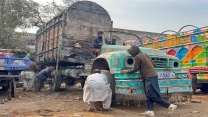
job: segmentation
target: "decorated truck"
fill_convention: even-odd
[[[119,44],[117,40],[112,38],[112,33],[120,33],[118,32],[112,31],[112,22],[110,17],[106,10],[96,3],[88,1],[80,1],[73,4],[65,11],[50,21],[39,29],[36,35],[36,63],[48,66],[56,66],[56,70],[52,72],[53,77],[51,84],[54,91],[58,91],[60,87],[61,83],[65,83],[69,86],[75,85],[76,83],[80,83],[84,86],[85,79],[94,69],[98,69],[102,70],[102,74],[106,75],[111,88],[113,92],[113,101],[119,103],[128,104],[132,102],[131,100],[138,105],[145,99],[144,92],[144,85],[139,72],[131,74],[121,74],[121,69],[132,68],[134,63],[133,57],[130,56],[127,52],[128,46],[123,46],[123,43]],[[156,65],[155,69],[158,72],[160,89],[163,96],[173,101],[180,101],[187,100],[192,94],[192,84],[191,80],[187,78],[187,72],[180,72],[180,63],[178,58],[171,56],[160,50],[141,47],[142,52],[147,53],[152,59]],[[103,40],[103,44],[101,48],[100,55],[97,57],[93,54],[92,39],[97,36],[97,31],[101,31],[105,31],[102,40]],[[137,35],[125,33],[128,35],[135,36],[142,46],[143,44],[140,38]],[[172,65],[177,64],[177,67]]]
[[[153,39],[148,39],[144,41],[144,45],[145,47],[159,49],[170,55],[177,57],[180,61],[181,66],[181,72],[187,72],[190,79],[192,79],[193,88],[193,92],[196,92],[196,88],[200,88],[202,92],[208,93],[208,66],[208,60],[207,62],[208,54],[208,47],[207,49],[208,41],[208,27],[205,27],[199,28],[195,26],[191,25],[187,25],[183,27],[177,32],[173,31],[170,30],[162,32],[157,38]],[[195,28],[196,29],[181,32],[181,30],[187,26],[191,26]],[[160,35],[168,31],[175,32],[175,34],[173,34],[165,36]],[[176,65],[175,63],[174,66]]]
[[[0,49],[0,88],[1,86],[3,91],[8,91],[6,90],[10,89],[10,95],[13,97],[15,97],[15,91],[16,87],[19,83],[21,75],[20,77],[20,75],[21,71],[26,69],[29,68],[30,60],[30,58],[29,57],[23,58],[18,58],[23,54],[25,56],[24,52],[19,51],[11,52],[11,50],[7,49]],[[13,53],[17,52],[16,53],[16,54]],[[18,56],[15,56],[16,55]]]

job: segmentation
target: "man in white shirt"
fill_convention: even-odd
[[[84,102],[88,102],[89,110],[91,112],[93,112],[95,108],[94,104],[97,102],[102,101],[103,105],[103,109],[101,110],[105,111],[109,110],[111,103],[112,91],[105,75],[101,74],[100,70],[99,69],[95,69],[93,72],[93,74],[89,75],[86,80],[85,83],[83,90],[84,94],[83,95],[83,100]]]

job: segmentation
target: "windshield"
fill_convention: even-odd
[[[146,36],[145,38],[143,37],[144,38],[139,37],[136,35],[132,33],[125,32],[119,31],[111,31],[113,32],[109,31],[110,32],[106,31],[104,34],[105,42],[105,44],[110,45],[118,45],[129,46],[134,45],[143,47],[143,44],[140,43],[142,40],[147,38]]]

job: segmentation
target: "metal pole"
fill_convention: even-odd
[[[110,41],[112,41],[112,33],[113,25],[113,21],[111,21],[111,25],[110,32],[111,30],[110,35]]]
[[[63,24],[62,37],[61,41],[59,41],[58,53],[57,60],[56,64],[55,75],[53,83],[53,93],[55,90],[55,86],[58,72],[58,68],[60,60],[62,47],[63,43],[65,28],[66,22],[65,21],[67,18],[67,13],[68,9],[64,12],[64,16],[62,17],[64,17],[62,22]]]

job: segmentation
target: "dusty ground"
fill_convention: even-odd
[[[109,112],[102,112],[98,111],[94,112],[88,112],[87,109],[88,109],[87,104],[82,101],[82,88],[73,87],[67,90],[63,88],[59,93],[49,94],[45,88],[42,93],[38,94],[36,94],[32,92],[23,92],[21,88],[19,90],[18,88],[17,97],[9,101],[4,104],[0,104],[0,117],[41,117],[45,116],[58,117],[140,117],[140,113],[144,112],[146,110],[146,106],[139,107],[131,106],[130,107],[121,105],[117,106],[113,106],[111,111]],[[172,117],[208,117],[208,111],[207,113],[208,103],[208,95],[199,93],[199,94],[194,96],[194,98],[202,101],[202,103],[194,103],[186,102],[185,105],[178,105],[178,109],[177,110]],[[158,105],[155,106],[155,111],[156,117],[166,117],[167,115],[167,109],[164,108]],[[8,94],[8,92],[6,92],[0,91],[0,101],[6,98]],[[199,111],[199,113],[195,114],[191,113],[194,111]]]

